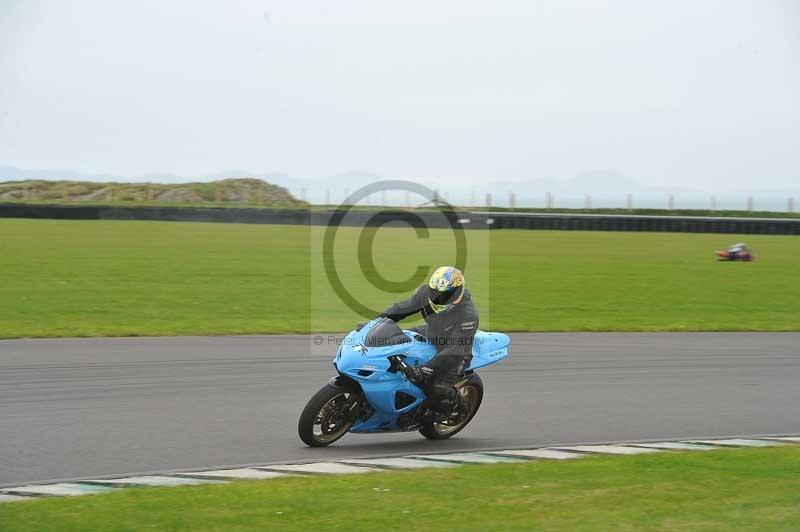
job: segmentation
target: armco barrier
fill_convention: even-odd
[[[343,225],[359,226],[368,225],[378,226],[398,223],[416,225],[423,223],[428,227],[449,227],[456,223],[468,229],[512,229],[602,231],[628,231],[800,235],[800,219],[685,217],[653,216],[474,212],[453,213],[443,217],[440,213],[427,211],[409,211],[388,208],[380,211],[353,210],[342,221]],[[77,220],[143,220],[299,225],[327,225],[332,215],[331,211],[250,209],[224,208],[140,207],[49,205],[11,204],[0,204],[0,218],[27,218]]]
[[[74,220],[134,220],[235,223],[262,223],[304,225],[309,223],[308,210],[300,210],[232,209],[165,207],[131,207],[97,206],[46,205],[11,204],[0,204],[0,218],[28,218]]]

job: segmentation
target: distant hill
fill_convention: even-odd
[[[558,208],[608,208],[665,209],[674,203],[674,209],[746,210],[783,212],[800,208],[800,187],[767,190],[758,188],[760,184],[756,179],[752,188],[736,189],[722,185],[712,190],[700,190],[668,183],[644,183],[612,168],[585,172],[569,178],[556,176],[536,178],[504,179],[476,176],[462,179],[429,177],[395,176],[391,179],[407,179],[439,191],[443,198],[454,205],[484,207],[489,198],[493,207]],[[299,177],[284,173],[254,172],[236,169],[188,177],[162,173],[122,177],[111,174],[83,174],[67,169],[32,170],[0,165],[0,182],[69,181],[74,186],[66,192],[67,201],[147,201],[162,205],[170,203],[242,206],[296,204],[338,205],[360,188],[383,181],[384,177],[368,171],[355,169],[333,175]],[[385,190],[363,200],[366,204],[418,205],[426,199],[400,190]],[[29,201],[64,201],[64,187],[60,185],[38,192],[31,186]],[[0,201],[26,201],[17,188],[0,190]],[[255,194],[249,182],[262,182],[266,188]],[[209,189],[212,182],[241,184],[230,187],[224,185]],[[180,191],[167,193],[176,186]]]
[[[56,181],[34,179],[0,182],[0,201],[50,202],[67,203],[92,202],[175,204],[212,204],[263,205],[288,207],[305,205],[305,203],[294,198],[285,188],[255,178],[227,179],[198,183],[124,183],[120,182]]]

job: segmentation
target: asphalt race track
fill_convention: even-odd
[[[207,467],[395,454],[642,439],[800,433],[800,333],[676,333],[656,334],[596,333],[592,334],[513,334],[510,359],[481,371],[487,391],[480,413],[466,430],[448,442],[429,442],[417,434],[349,435],[328,449],[307,449],[296,436],[297,417],[308,398],[333,375],[331,363],[335,345],[314,346],[311,336],[262,336],[194,338],[146,338],[0,341],[0,487],[36,481]]]

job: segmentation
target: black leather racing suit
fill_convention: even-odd
[[[428,300],[428,286],[424,283],[414,291],[410,298],[393,304],[383,311],[379,316],[390,318],[396,322],[420,312],[426,322],[425,326],[416,327],[411,329],[425,336],[437,349],[437,354],[422,367],[433,370],[433,374],[424,388],[434,403],[444,400],[453,400],[457,396],[453,385],[463,374],[464,368],[468,366],[472,358],[472,349],[474,337],[479,323],[479,313],[472,301],[470,292],[465,289],[461,301],[448,311],[438,314],[431,309]]]

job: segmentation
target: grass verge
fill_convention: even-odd
[[[457,468],[317,478],[297,478],[237,482],[227,485],[134,489],[111,494],[4,504],[0,506],[0,528],[5,532],[28,531],[73,531],[206,530],[211,531],[288,530],[415,530],[690,531],[795,531],[800,529],[800,447],[648,454],[630,457],[592,457],[569,462],[533,462],[518,464],[464,466]]]
[[[323,227],[155,222],[26,220],[0,219],[0,338],[31,337],[177,335],[277,333],[349,330],[361,317],[349,310],[331,290],[320,260]],[[509,331],[712,331],[729,330],[777,331],[800,330],[800,299],[796,281],[800,265],[800,238],[787,236],[501,230],[497,231],[465,231],[469,252],[466,277],[481,312],[481,328]],[[391,281],[408,279],[419,264],[435,265],[453,263],[453,234],[435,228],[423,239],[410,229],[383,228],[377,231],[372,246],[375,270]],[[405,293],[390,293],[371,287],[358,260],[359,229],[344,226],[337,235],[336,265],[344,284],[355,297],[379,310]],[[718,263],[711,252],[739,239],[752,244],[758,258],[755,263]]]

